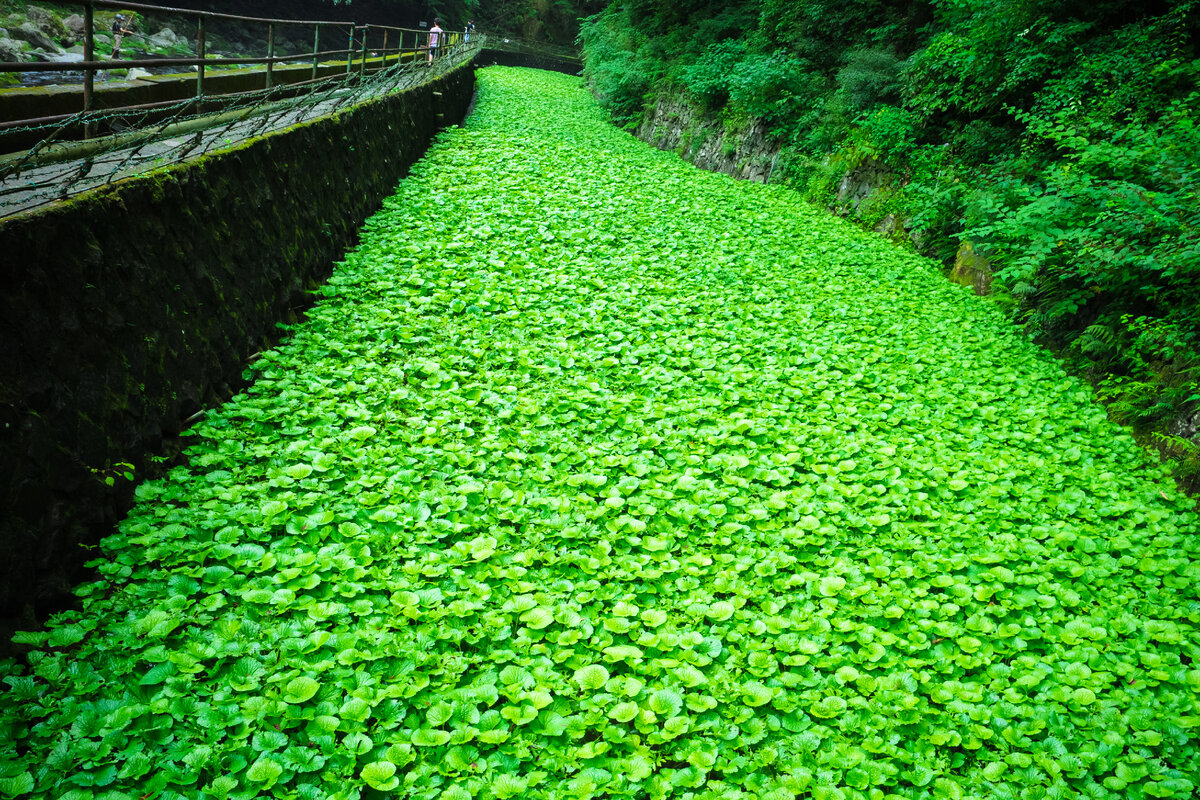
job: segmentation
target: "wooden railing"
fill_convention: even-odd
[[[345,62],[344,77],[350,79],[406,62],[411,63],[443,57],[463,41],[464,33],[444,30],[439,46],[430,52],[429,31],[342,21],[279,19],[260,18],[109,0],[76,0],[84,19],[83,61],[69,62],[0,63],[0,72],[83,72],[82,113],[93,111],[96,99],[95,80],[98,73],[116,69],[178,67],[195,69],[195,97],[198,101],[213,95],[206,90],[206,71],[216,68],[265,65],[262,89],[270,90],[275,83],[275,64],[312,62],[311,77],[306,81],[288,80],[289,87],[328,83],[328,78],[317,75],[322,61]],[[194,18],[196,22],[196,55],[174,56],[149,59],[103,59],[96,56],[95,12],[97,8],[177,15]],[[208,22],[235,21],[262,26],[265,52],[262,56],[208,56]],[[276,32],[280,26],[310,28],[312,50],[303,54],[277,55],[275,48]],[[0,120],[0,130],[50,124],[80,116],[77,112],[36,118]],[[177,105],[177,101],[132,106],[109,107],[104,111],[150,110],[158,106]],[[331,41],[345,42],[345,47],[322,49],[322,40]]]

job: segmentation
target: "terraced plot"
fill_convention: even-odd
[[[1159,468],[1102,415],[1087,391],[977,299],[945,283],[934,267],[799,204],[790,193],[696,171],[608,126],[576,79],[496,67],[480,73],[481,101],[465,128],[448,131],[367,228],[304,325],[254,366],[254,386],[196,429],[189,464],[138,490],[139,504],[96,562],[102,579],[80,588],[83,609],[22,640],[35,646],[26,666],[8,668],[2,791],[48,798],[713,798],[1191,798],[1199,770],[1200,652],[1196,518]]]

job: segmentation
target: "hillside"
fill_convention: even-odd
[[[684,102],[723,137],[722,146],[732,154],[746,131],[767,139],[772,180],[799,189],[806,197],[957,267],[1025,329],[1090,380],[1116,420],[1133,425],[1143,441],[1161,447],[1184,487],[1200,491],[1200,128],[1200,4],[999,0],[787,0],[736,0],[732,3],[640,1],[613,4],[583,23],[588,82],[617,122],[635,130],[663,98]],[[676,147],[686,158],[700,145],[696,130],[683,130]]]

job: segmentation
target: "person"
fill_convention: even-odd
[[[118,14],[116,16],[111,29],[114,37],[113,49],[110,57],[114,59],[118,57],[123,37],[133,33],[131,21],[127,21],[125,17]]]
[[[475,26],[472,20],[468,20],[466,24],[465,29],[464,42],[469,42],[471,36],[475,29]]]
[[[440,44],[443,31],[440,25],[440,18],[435,18],[433,26],[429,31],[428,58],[428,63],[431,64],[436,56]]]

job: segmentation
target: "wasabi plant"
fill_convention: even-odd
[[[447,131],[371,221],[304,324],[252,365],[253,385],[196,427],[187,463],[137,489],[138,506],[105,543],[95,580],[78,588],[80,607],[19,638],[29,655],[4,667],[0,795],[61,800],[268,798],[634,798],[876,800],[887,798],[1192,798],[1200,769],[1200,613],[1195,516],[1164,474],[1045,353],[1014,334],[999,312],[942,280],[935,267],[808,208],[787,192],[700,172],[611,128],[575,78],[495,67],[479,72],[480,103],[465,127]]]

